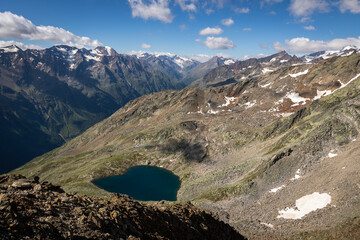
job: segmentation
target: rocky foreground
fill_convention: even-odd
[[[198,209],[190,203],[178,203],[174,204],[162,202],[153,205],[141,203],[123,195],[116,194],[107,200],[65,193],[61,188],[46,182],[39,183],[39,178],[35,177],[32,181],[20,175],[7,175],[0,177],[0,239],[246,239],[231,227],[223,222],[216,219],[208,212]]]

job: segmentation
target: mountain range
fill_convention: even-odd
[[[153,56],[148,54],[140,58],[124,54],[119,54],[113,49],[109,47],[98,47],[94,49],[81,49],[64,45],[60,45],[41,50],[29,49],[24,51],[16,46],[0,48],[0,108],[2,113],[0,117],[0,129],[2,133],[0,139],[2,158],[0,162],[0,172],[7,172],[41,154],[61,145],[81,133],[89,127],[101,120],[109,116],[129,101],[142,95],[169,89],[183,89],[191,80],[191,71],[201,67],[202,71],[195,74],[199,78],[212,68],[219,66],[211,64],[205,66],[198,62],[179,57],[167,58],[163,56]]]
[[[243,235],[251,239],[357,239],[360,235],[360,216],[358,212],[360,205],[359,176],[360,90],[360,51],[352,46],[339,51],[328,51],[302,57],[290,56],[285,51],[262,59],[251,59],[220,66],[210,71],[202,79],[192,82],[200,87],[163,91],[142,96],[130,101],[109,117],[87,129],[84,133],[68,141],[64,145],[36,158],[12,172],[30,177],[37,176],[44,180],[59,184],[68,192],[106,197],[109,193],[93,184],[92,180],[107,176],[122,174],[130,167],[138,165],[150,165],[166,168],[180,177],[181,185],[178,195],[179,201],[191,201],[194,205],[214,212]]]

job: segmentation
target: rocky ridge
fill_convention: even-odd
[[[111,198],[106,200],[66,193],[60,188],[46,182],[39,183],[39,178],[35,177],[32,181],[18,175],[5,175],[0,178],[0,239],[230,239],[245,239],[228,225],[216,219],[208,212],[198,209],[190,203],[171,203],[163,202],[151,205],[138,202],[124,195],[115,194]]]

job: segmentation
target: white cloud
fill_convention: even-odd
[[[251,28],[244,28],[241,30],[246,31],[251,31],[253,29]]]
[[[346,46],[355,46],[360,48],[360,37],[356,38],[334,39],[329,41],[317,40],[311,40],[308,38],[301,37],[299,38],[294,38],[290,40],[285,40],[285,45],[283,45],[279,42],[275,42],[273,45],[274,49],[279,50],[277,51],[285,50],[292,53],[308,53],[327,50],[340,50]]]
[[[226,3],[230,1],[231,0],[211,0],[213,1],[211,2],[216,4],[218,8],[223,8]]]
[[[311,25],[307,26],[304,26],[304,29],[307,30],[315,30],[315,27]]]
[[[250,55],[245,55],[239,58],[241,60],[247,60],[253,58],[262,58],[267,56],[269,56],[262,53],[257,54],[259,55],[254,55],[248,56]]]
[[[250,9],[248,8],[236,8],[233,10],[237,13],[245,13],[245,14],[250,12]]]
[[[219,37],[207,37],[205,41],[201,41],[200,39],[196,39],[197,42],[202,42],[207,48],[212,49],[231,49],[236,47],[236,46],[232,41],[227,38]]]
[[[202,63],[207,61],[211,59],[213,57],[208,55],[202,54],[195,54],[197,55],[193,55],[187,56],[188,58],[198,61]]]
[[[147,49],[151,48],[151,45],[144,43],[140,46],[143,48]]]
[[[358,0],[340,0],[339,4],[340,11],[343,13],[347,11],[351,11],[350,12],[355,14],[360,13],[360,1]]]
[[[215,54],[217,55],[216,56],[225,58],[229,58],[236,59],[231,55],[226,53],[222,53],[220,52]]]
[[[9,38],[14,38],[22,40],[25,39],[45,41],[49,41],[58,42],[70,45],[80,46],[81,47],[86,46],[90,46],[94,47],[102,45],[99,41],[91,39],[87,37],[81,37],[74,34],[64,29],[56,27],[50,26],[38,26],[34,25],[31,21],[27,19],[22,16],[17,15],[10,12],[0,12],[0,39]]]
[[[197,9],[195,4],[196,0],[176,0],[176,3],[179,4],[179,5],[183,11],[196,11]]]
[[[169,7],[168,8],[169,2],[168,0],[151,0],[151,4],[146,4],[141,0],[128,0],[130,4],[130,6],[132,10],[132,17],[139,17],[145,19],[145,20],[150,19],[159,20],[166,23],[171,23],[174,17],[173,16]]]
[[[235,23],[234,22],[231,18],[227,18],[229,19],[224,19],[220,22],[224,25],[226,26],[230,26]]]
[[[31,49],[43,49],[43,48],[37,45],[31,44],[25,44],[20,42],[14,41],[1,41],[0,39],[0,47],[6,47],[11,45],[15,45],[22,49],[22,50]]]
[[[206,9],[206,11],[205,11],[207,15],[209,15],[215,11],[212,9]]]
[[[199,33],[199,35],[218,35],[224,32],[223,31],[220,27],[218,27],[212,28],[208,27],[204,29],[202,29]]]
[[[289,9],[292,14],[298,17],[311,15],[314,11],[318,10],[321,12],[325,12],[329,10],[329,5],[326,0],[292,0]]]

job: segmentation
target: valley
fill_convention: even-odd
[[[149,59],[142,59],[135,56],[120,54],[110,47],[98,47],[92,50],[64,45],[60,45],[41,50],[29,49],[24,51],[15,45],[0,48],[0,109],[2,113],[0,117],[1,129],[3,133],[0,137],[0,150],[3,154],[0,163],[0,173],[4,173],[20,166],[35,157],[58,147],[81,133],[91,126],[109,116],[129,101],[142,95],[169,89],[182,89],[194,79],[188,71],[202,66],[203,72],[197,72],[196,77],[201,77],[217,65],[204,66],[195,60],[186,59],[192,64],[189,69],[182,63],[176,62],[179,57],[172,59],[165,56],[153,56]],[[16,150],[20,147],[21,151]]]

